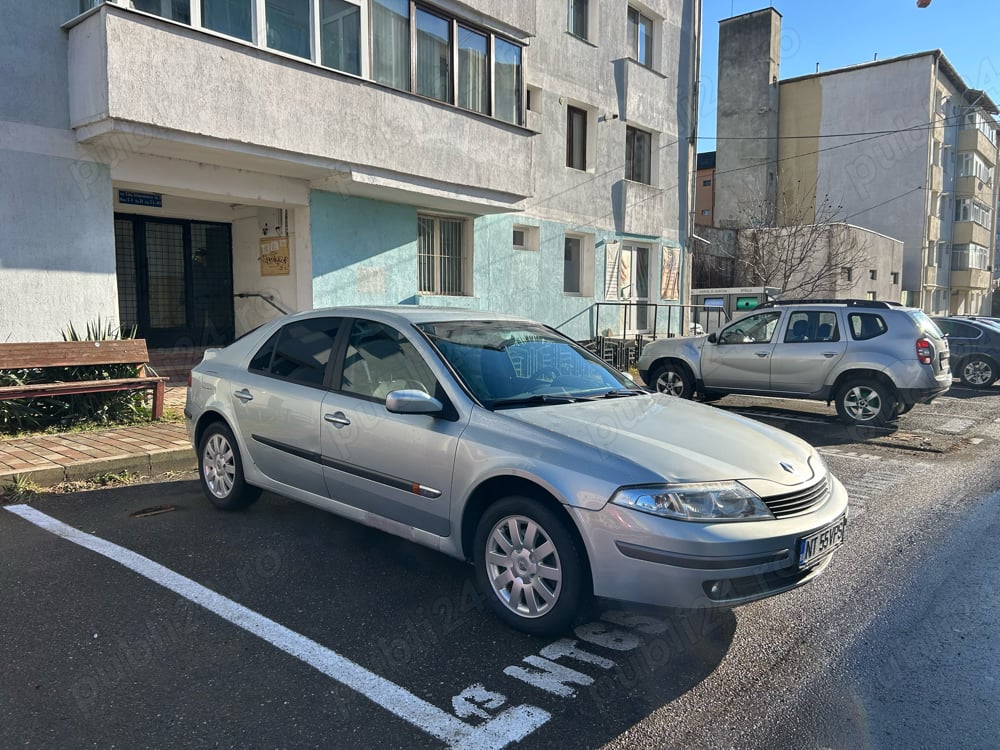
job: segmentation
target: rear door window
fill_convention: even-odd
[[[881,315],[873,313],[850,313],[848,316],[848,324],[851,331],[852,338],[856,340],[869,340],[884,334],[888,331],[888,327],[884,319]]]
[[[294,321],[284,326],[267,341],[253,356],[248,369],[261,374],[308,385],[320,386],[324,384],[327,369],[341,323],[340,318],[322,317]]]

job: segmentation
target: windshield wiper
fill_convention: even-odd
[[[494,400],[492,403],[493,408],[502,407],[528,406],[535,405],[573,403],[578,401],[593,400],[588,397],[546,394],[536,394],[530,396],[506,398]]]
[[[601,398],[616,398],[643,395],[647,395],[648,391],[637,389],[619,389],[608,391],[601,395]]]

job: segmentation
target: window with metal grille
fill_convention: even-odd
[[[466,279],[465,239],[465,219],[430,216],[418,216],[418,253],[419,289],[420,293],[456,296],[468,294]]]

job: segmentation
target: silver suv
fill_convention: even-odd
[[[889,302],[861,300],[800,301],[767,302],[709,336],[670,338],[653,341],[644,348],[637,364],[641,379],[659,392],[690,398],[699,393],[705,400],[732,393],[834,401],[840,418],[849,424],[883,425],[919,403],[927,403],[950,388],[949,344],[933,321],[920,310]]]

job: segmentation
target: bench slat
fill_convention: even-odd
[[[154,389],[152,415],[154,421],[162,417],[167,377],[145,377],[138,378],[112,379],[33,384],[22,386],[0,386],[0,401],[8,400],[40,398],[57,395],[77,395],[91,393],[142,389],[149,388]]]
[[[75,342],[66,342],[0,343],[0,369],[29,369],[34,368],[121,364],[146,364],[149,360],[145,339],[124,339],[118,340]]]

